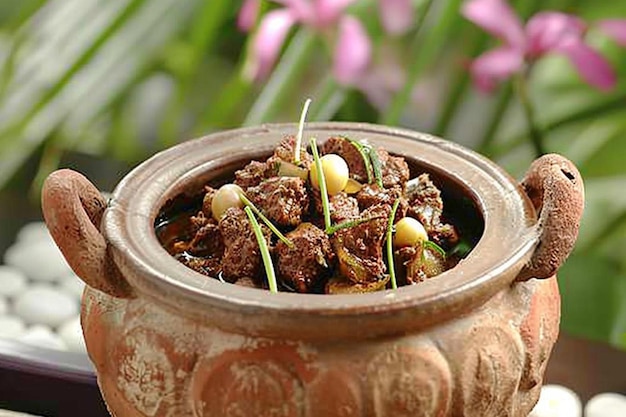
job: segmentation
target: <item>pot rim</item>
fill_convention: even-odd
[[[250,154],[268,153],[283,136],[297,132],[297,124],[269,124],[220,132],[179,144],[148,159],[128,174],[115,189],[103,218],[102,228],[117,266],[139,296],[145,296],[178,313],[210,322],[226,330],[272,336],[311,337],[368,337],[424,327],[446,320],[482,304],[503,288],[512,284],[522,267],[530,258],[538,239],[535,210],[515,180],[493,162],[462,146],[428,135],[404,129],[361,123],[307,123],[306,135],[321,139],[340,134],[359,138],[366,137],[371,143],[385,146],[392,153],[402,155],[445,175],[472,195],[484,219],[483,235],[470,254],[454,268],[418,285],[366,294],[328,295],[285,293],[273,294],[265,290],[223,284],[192,270],[176,260],[159,243],[154,230],[155,219],[166,201],[192,184],[199,185],[199,179],[220,166],[250,158]],[[364,336],[358,325],[365,320],[372,320],[378,324]]]

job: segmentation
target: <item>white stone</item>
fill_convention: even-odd
[[[25,225],[21,228],[17,234],[17,241],[22,242],[37,242],[43,240],[52,241],[52,237],[49,232],[45,223],[46,222],[32,222]]]
[[[62,339],[52,331],[49,327],[42,325],[36,325],[27,329],[18,339],[20,341],[34,346],[59,350],[67,350],[67,349]]]
[[[79,302],[80,302],[85,285],[83,281],[79,277],[72,273],[66,276],[59,280],[59,287],[61,290],[75,298]]]
[[[26,328],[25,323],[19,318],[14,316],[10,316],[0,316],[0,337],[6,337],[4,338],[14,339],[19,337],[25,332]]]
[[[4,255],[5,263],[22,271],[28,278],[38,281],[54,281],[66,275],[71,271],[62,254],[53,241],[42,240],[34,242],[18,242],[9,248]]]
[[[59,290],[51,286],[39,284],[31,287],[23,293],[15,300],[14,309],[14,313],[21,318],[28,324],[43,324],[55,327],[60,325],[72,317],[78,314],[78,304],[74,298]]]
[[[582,417],[582,405],[579,396],[574,392],[568,388],[558,385],[546,385],[542,387],[540,397],[537,403],[529,415],[529,417]]]
[[[0,265],[0,296],[11,297],[15,297],[24,291],[27,286],[27,280],[25,275],[18,269],[4,265]]]
[[[68,349],[68,350],[81,353],[85,353],[87,352],[82,330],[80,322],[80,317],[75,317],[62,325],[59,330],[58,334],[64,342]]]
[[[0,294],[0,316],[3,316],[8,313],[9,309],[9,305],[7,300],[2,296]]]
[[[616,393],[601,393],[591,398],[587,403],[585,407],[585,417],[622,417],[626,416],[626,396]]]

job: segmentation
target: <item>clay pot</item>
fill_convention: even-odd
[[[178,196],[196,192],[208,181],[231,173],[251,159],[266,157],[283,135],[295,133],[295,125],[273,125],[223,132],[178,145],[147,160],[122,180],[107,203],[86,178],[68,169],[55,172],[48,179],[43,190],[43,210],[48,227],[72,268],[88,285],[83,297],[82,322],[89,354],[96,367],[100,388],[112,414],[119,417],[158,416],[311,416],[414,416],[526,416],[538,398],[546,363],[558,334],[560,308],[555,273],[574,245],[583,205],[583,184],[577,169],[561,156],[549,155],[534,162],[521,186],[492,162],[455,144],[415,132],[365,124],[310,123],[306,133],[321,140],[337,133],[384,146],[392,153],[404,156],[416,170],[430,172],[457,201],[467,203],[483,234],[472,252],[457,267],[418,285],[361,295],[272,294],[268,291],[225,284],[196,273],[171,257],[157,241],[153,225],[161,209]]]

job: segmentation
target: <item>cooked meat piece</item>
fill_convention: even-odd
[[[380,147],[375,151],[381,164],[382,181],[384,188],[390,188],[396,186],[403,188],[410,177],[410,171],[408,165],[403,157],[395,157],[390,155],[387,151]]]
[[[361,183],[367,183],[368,179],[367,170],[363,157],[355,145],[347,139],[343,137],[331,137],[321,146],[321,154],[336,154],[342,157],[346,162],[348,166],[350,174],[350,177]]]
[[[333,234],[332,241],[338,261],[341,274],[355,283],[365,283],[381,280],[386,271],[386,267],[383,261],[383,243],[385,239],[388,219],[391,209],[390,205],[373,205],[361,213],[361,218],[371,218],[372,220],[347,229],[343,229]]]
[[[255,281],[255,280],[249,277],[241,277],[234,282],[234,284],[246,287],[254,288],[258,288],[259,286]]]
[[[381,280],[364,283],[355,283],[350,281],[343,277],[333,277],[326,283],[325,290],[326,294],[353,294],[373,292],[383,290],[389,281],[389,275],[384,275]]]
[[[258,185],[272,174],[272,171],[268,163],[264,162],[252,161],[242,169],[235,172],[235,178],[234,183],[239,186],[244,190]]]
[[[223,255],[224,247],[219,227],[216,221],[212,219],[208,222],[197,231],[194,237],[189,244],[187,251],[194,256],[211,257],[219,259]]]
[[[292,248],[280,240],[276,247],[278,276],[288,286],[301,293],[311,292],[314,287],[323,279],[333,263],[334,256],[329,239],[325,232],[310,223],[303,223],[285,236],[294,244]]]
[[[212,201],[215,194],[217,190],[209,186],[205,186],[205,194],[203,198],[202,207],[202,212],[207,219],[212,219]]]
[[[359,208],[357,200],[344,192],[341,192],[333,196],[329,196],[329,207],[332,224],[338,224],[348,220],[352,220],[359,217]],[[321,195],[318,190],[313,190],[310,192],[313,202],[314,218],[321,220],[320,226],[323,227],[323,209]]]
[[[262,269],[262,261],[258,244],[255,235],[248,218],[243,209],[232,207],[226,210],[219,223],[219,228],[225,248],[222,260],[222,266],[223,278],[229,282],[233,282],[237,279],[243,277],[256,277]],[[267,240],[269,243],[270,230],[261,225]]]
[[[430,179],[429,175],[425,173],[418,176],[414,186],[406,190],[406,196],[409,202],[409,206],[408,215],[417,218],[429,232],[433,229],[435,225],[439,223],[443,210],[443,203],[440,191]]]
[[[360,208],[364,210],[374,205],[381,204],[392,206],[396,199],[401,197],[401,201],[395,216],[396,221],[405,216],[405,214],[408,208],[408,204],[406,200],[402,195],[402,190],[400,186],[395,186],[388,189],[381,189],[375,184],[365,184],[362,188],[356,195],[357,200]]]
[[[294,150],[296,139],[295,135],[289,135],[284,138],[277,146],[272,157],[268,158],[268,163],[272,163],[274,166],[277,162],[282,161],[293,163],[294,161]],[[300,166],[308,169],[313,162],[313,156],[306,151],[306,143],[302,143],[300,153]]]
[[[221,272],[221,262],[220,258],[210,257],[205,258],[203,257],[196,257],[183,253],[182,253],[175,256],[177,260],[178,260],[184,264],[188,267],[198,272],[211,277],[217,277]]]
[[[417,218],[424,226],[433,241],[444,248],[448,249],[458,242],[458,234],[453,225],[442,223],[443,203],[440,191],[432,181],[427,173],[420,175],[414,185],[406,192],[409,203],[408,215]]]
[[[304,181],[296,177],[273,177],[264,181],[258,186],[249,188],[246,193],[248,197],[263,213],[267,217],[276,224],[282,226],[296,226],[302,222],[302,216],[308,212],[309,204],[309,200]]]
[[[429,233],[430,239],[446,250],[448,250],[458,243],[459,239],[459,236],[454,226],[450,224],[438,223]]]
[[[394,252],[394,260],[396,265],[400,265],[402,269],[403,273],[406,277],[406,284],[416,284],[430,278],[440,274],[446,270],[446,260],[444,256],[431,246],[425,245],[422,243],[413,247],[404,247]]]

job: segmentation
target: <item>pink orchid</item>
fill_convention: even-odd
[[[549,53],[561,54],[568,58],[582,78],[589,84],[603,91],[611,89],[616,84],[616,76],[609,63],[595,50],[585,43],[584,38],[588,28],[585,22],[575,16],[561,12],[549,11],[537,13],[523,26],[521,20],[505,0],[470,0],[463,5],[462,13],[466,18],[503,41],[503,45],[486,52],[473,61],[470,68],[474,81],[478,88],[488,92],[494,89],[496,84],[523,70],[528,65]],[[626,47],[626,20],[614,19],[598,22],[598,27],[622,45]]]
[[[261,21],[251,47],[249,60],[245,70],[246,77],[250,79],[263,79],[269,74],[280,53],[283,44],[291,28],[298,23],[307,26],[319,32],[332,32],[336,37],[333,54],[333,73],[336,80],[342,85],[354,85],[363,74],[371,61],[371,43],[366,31],[360,21],[354,17],[345,14],[345,9],[355,0],[273,0],[285,7],[267,12]],[[412,0],[379,0],[382,24],[389,34],[402,34],[412,25],[414,12]],[[259,0],[245,0],[238,17],[238,27],[246,31],[252,28],[259,11]]]

